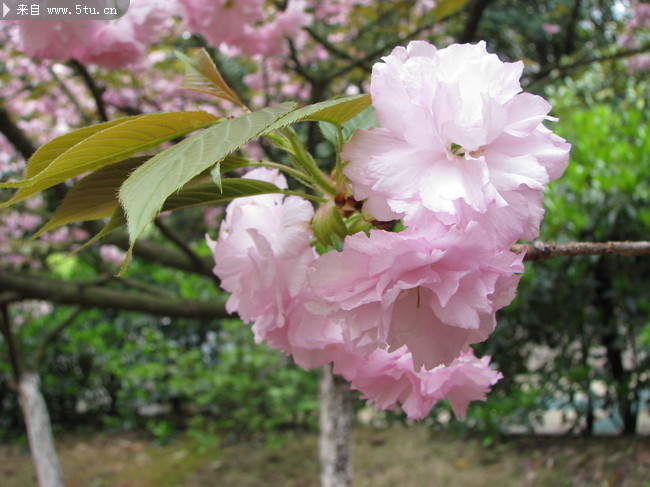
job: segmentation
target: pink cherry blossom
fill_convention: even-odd
[[[263,0],[178,0],[181,12],[191,31],[203,35],[211,45],[218,46],[222,43],[235,43],[243,34],[245,25],[252,24],[262,20],[265,14]]]
[[[458,224],[462,226],[487,216],[489,220],[509,220],[514,230],[497,243],[506,248],[518,238],[535,238],[542,212],[538,196],[549,181],[560,176],[567,165],[569,145],[542,125],[551,107],[542,97],[521,93],[519,80],[523,63],[503,63],[495,55],[487,53],[484,42],[474,45],[453,45],[441,50],[423,41],[413,41],[405,48],[399,47],[373,67],[370,92],[381,127],[358,131],[343,149],[342,157],[349,162],[344,171],[354,184],[355,199],[366,200],[366,209],[379,220],[405,219],[405,224],[417,226],[425,210],[447,225]],[[523,197],[528,204],[510,207]],[[521,210],[530,206],[530,212]]]
[[[315,294],[333,307],[322,311],[342,321],[344,339],[364,354],[385,347],[391,352],[405,345],[412,354],[415,370],[428,369],[451,362],[471,344],[485,340],[496,325],[495,312],[513,299],[519,277],[517,273],[523,272],[522,257],[506,250],[498,251],[486,244],[487,232],[474,222],[464,229],[453,227],[449,230],[439,224],[424,230],[408,229],[400,233],[373,230],[368,237],[363,232],[345,238],[343,252],[330,251],[318,259],[308,277]]]
[[[119,248],[113,245],[101,245],[100,248],[100,256],[103,261],[107,263],[112,265],[121,266],[124,261],[126,253]]]
[[[290,39],[299,45],[304,39],[300,36],[302,28],[310,23],[313,18],[305,11],[306,5],[304,0],[290,0],[284,10],[276,13],[274,18],[265,22],[259,26],[245,25],[243,34],[233,41],[244,54],[255,56],[259,54],[267,56],[283,54],[287,49],[286,40]]]
[[[160,0],[132,0],[127,12],[119,21],[126,21],[134,26],[136,39],[146,45],[153,44],[166,34],[168,34],[173,31],[173,15],[179,14],[179,7],[176,1],[161,2]]]
[[[340,355],[334,363],[334,371],[351,382],[351,387],[362,392],[363,397],[381,409],[393,409],[398,403],[410,419],[421,419],[427,416],[434,405],[444,398],[448,398],[457,417],[463,417],[470,401],[477,400],[484,400],[490,389],[502,376],[499,372],[489,367],[489,356],[478,360],[471,350],[464,352],[447,366],[441,365],[431,370],[414,371],[412,355],[403,347],[391,353],[379,349],[366,356],[361,356],[349,353]]]
[[[141,62],[149,44],[156,42],[167,32],[171,29],[172,23],[173,3],[163,3],[153,0],[139,0],[133,2],[126,14],[122,17],[114,21],[104,22],[96,22],[96,27],[92,37],[86,48],[78,57],[83,62],[95,64],[111,69],[118,69]]]
[[[650,4],[638,1],[635,1],[631,3],[633,17],[625,23],[625,31],[619,40],[619,44],[626,49],[638,49],[650,36]],[[626,61],[627,68],[629,73],[643,72],[650,69],[650,55],[641,53],[627,58]]]
[[[351,271],[369,274],[359,267],[351,267],[348,261],[332,265],[331,253],[319,257],[309,245],[312,235],[308,225],[314,213],[311,205],[300,198],[270,194],[241,198],[227,206],[218,241],[207,240],[215,258],[215,274],[220,277],[222,287],[232,293],[227,304],[228,312],[238,312],[243,321],[252,322],[256,341],[265,342],[291,355],[298,364],[308,369],[333,362],[335,372],[342,375],[371,402],[384,409],[393,408],[399,404],[411,419],[424,418],[439,400],[448,396],[457,415],[463,415],[469,401],[484,399],[489,388],[502,376],[488,366],[488,358],[477,360],[470,351],[462,352],[458,343],[454,344],[453,331],[443,330],[441,338],[452,343],[448,366],[440,365],[424,371],[407,346],[413,348],[413,342],[396,345],[389,351],[375,347],[368,351],[354,341],[355,315],[338,312],[340,304],[321,299],[324,288],[341,286],[345,295]],[[469,241],[480,238],[470,227],[469,235],[461,235],[467,248],[458,252],[458,240],[448,236],[449,230],[439,225],[428,235],[391,234],[379,231],[370,235],[385,238],[399,237],[389,251],[377,247],[367,256],[376,260],[370,266],[380,273],[394,267],[407,294],[415,284],[423,289],[423,307],[430,305],[427,293],[437,292],[444,302],[438,313],[453,321],[452,315],[460,314],[458,324],[464,319],[472,324],[472,312],[462,311],[459,306],[466,305],[489,313],[488,325],[494,309],[512,300],[513,264],[518,258],[497,256],[485,262],[482,279],[471,275],[474,270],[467,265],[460,271],[453,265],[475,251]],[[256,168],[245,177],[272,182],[283,189],[287,181],[276,171]],[[361,325],[369,330],[381,325],[380,320],[363,310],[358,315],[367,321]],[[355,240],[368,239],[363,233],[346,239],[345,256],[355,250]],[[404,240],[413,249],[391,257],[388,253],[404,246]],[[326,274],[308,277],[309,266],[327,270]],[[484,311],[476,289],[490,294]],[[463,294],[464,303],[454,303],[454,291],[444,287],[456,288],[455,294]],[[429,242],[434,238],[441,244],[434,250]],[[400,291],[388,290],[398,302]],[[396,316],[403,311],[386,310],[386,314]],[[352,262],[362,262],[358,255],[352,255]],[[427,325],[433,326],[431,316],[426,316]],[[432,350],[418,349],[418,353],[429,354]],[[438,264],[437,273],[430,265]],[[502,266],[506,271],[491,269]]]
[[[551,23],[543,23],[542,26],[543,28],[548,34],[553,35],[557,34],[561,32],[562,28],[559,24]]]
[[[118,69],[141,61],[148,45],[160,39],[162,35],[170,30],[175,3],[164,3],[153,0],[134,0],[126,14],[119,19],[112,21],[100,21],[80,19],[76,20],[39,20],[17,21],[18,30],[15,34],[19,48],[31,57],[64,61],[71,58],[87,63],[97,64],[110,69]]]
[[[17,29],[14,33],[14,39],[19,48],[29,56],[35,58],[43,58],[64,61],[71,58],[77,58],[83,55],[88,44],[98,24],[91,20],[28,20],[24,21],[16,21]]]
[[[286,350],[288,346],[286,335],[285,318],[295,299],[302,291],[308,264],[314,259],[314,250],[309,246],[311,236],[308,225],[313,215],[313,209],[310,203],[298,197],[270,194],[237,199],[228,205],[217,242],[208,241],[215,258],[214,272],[221,280],[221,287],[232,293],[227,303],[227,310],[232,313],[236,311],[244,322],[254,322],[253,329],[257,342],[265,341],[271,345]],[[249,172],[245,177],[273,182],[280,187],[286,188],[286,179],[275,171],[260,168]]]
[[[141,59],[145,51],[145,45],[138,41],[134,27],[130,22],[117,21],[102,23],[94,33],[91,42],[78,58],[83,62],[100,65],[110,69],[119,69],[137,62]]]

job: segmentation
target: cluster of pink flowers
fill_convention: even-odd
[[[134,0],[126,15],[116,21],[72,20],[28,20],[16,21],[18,29],[13,32],[13,39],[16,46],[32,58],[43,58],[63,61],[72,58],[84,63],[95,64],[111,69],[117,69],[136,63],[141,62],[149,46],[158,40],[170,30],[175,7],[173,3],[162,2],[154,0]]]
[[[415,366],[413,356],[405,345],[390,351],[379,348],[363,352],[347,338],[346,321],[328,310],[331,306],[317,296],[319,285],[314,282],[318,272],[316,268],[329,253],[319,257],[310,243],[313,237],[310,226],[314,212],[310,202],[295,196],[265,195],[238,199],[229,205],[217,241],[207,240],[215,256],[215,272],[222,280],[221,286],[231,294],[226,306],[229,312],[238,312],[243,321],[253,323],[252,329],[258,343],[264,342],[293,355],[296,362],[307,369],[333,362],[335,372],[344,377],[369,400],[381,408],[393,408],[398,402],[411,419],[420,419],[427,415],[433,405],[445,397],[449,398],[456,413],[462,415],[471,400],[483,399],[491,386],[502,376],[488,366],[488,359],[477,359],[470,350],[457,353],[447,366],[439,365],[428,371]],[[286,188],[286,179],[275,170],[255,169],[245,177],[273,182],[281,188]]]
[[[551,107],[542,98],[520,92],[521,63],[504,63],[486,51],[485,44],[451,46],[440,51],[426,42],[411,42],[407,48],[399,48],[374,67],[371,82],[372,99],[381,127],[357,131],[340,154],[356,200],[363,201],[367,218],[386,222],[402,220],[407,229],[397,233],[378,229],[345,237],[342,251],[333,250],[319,256],[311,246],[312,204],[295,196],[270,195],[246,198],[230,203],[217,242],[210,242],[223,288],[232,293],[227,308],[252,324],[256,338],[293,355],[297,363],[309,368],[332,362],[336,371],[382,409],[400,404],[410,418],[423,418],[438,400],[449,397],[456,414],[463,414],[470,400],[481,399],[501,375],[472,354],[470,345],[485,340],[496,327],[495,312],[512,301],[523,268],[522,257],[509,250],[516,239],[537,237],[542,216],[542,191],[548,182],[560,176],[567,165],[569,145],[542,125]],[[258,168],[247,175],[286,187],[286,181],[275,172]]]
[[[312,15],[308,13],[306,0],[289,0],[283,11],[271,6],[263,0],[175,0],[163,2],[152,0],[132,0],[128,12],[121,18],[114,21],[74,20],[30,20],[16,21],[17,29],[13,34],[14,45],[31,57],[63,61],[72,58],[81,62],[116,69],[142,62],[149,46],[174,29],[174,17],[180,17],[182,26],[191,32],[204,36],[209,44],[216,47],[229,47],[239,53],[247,55],[279,55],[286,50],[285,38],[297,39],[303,27],[312,21]]]
[[[178,0],[181,8],[181,14],[192,32],[200,34],[213,46],[227,45],[246,55],[279,55],[286,49],[285,38],[294,39],[299,36],[302,27],[311,23],[312,17],[306,10],[307,4],[305,0],[289,0],[282,11],[270,6],[263,0],[242,0],[238,1],[226,0]]]
[[[625,31],[619,40],[620,45],[628,49],[635,49],[639,48],[642,42],[650,40],[650,4],[635,0],[632,4],[633,17],[626,22]],[[628,71],[632,73],[646,71],[650,69],[650,54],[643,53],[628,57],[626,60]]]
[[[351,42],[357,34],[350,29],[349,20],[354,8],[370,4],[373,0],[330,0],[323,2],[312,0],[289,0],[280,8],[277,3],[265,0],[167,0],[163,2],[154,0],[131,0],[129,9],[122,18],[111,21],[79,20],[30,20],[16,21],[17,28],[13,33],[14,45],[31,57],[63,61],[72,58],[88,64],[95,64],[112,70],[141,63],[148,48],[170,32],[177,34],[182,30],[203,36],[208,44],[230,55],[244,55],[261,59],[266,56],[285,58],[288,53],[288,38],[303,52],[309,37],[303,28],[316,22],[326,23],[328,28],[345,25],[346,41]],[[436,6],[434,0],[418,0],[413,7],[419,14]],[[308,56],[312,59],[330,55],[319,43]],[[330,43],[342,40],[331,38]]]

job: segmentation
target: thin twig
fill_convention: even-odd
[[[80,307],[76,307],[68,316],[45,336],[39,344],[34,354],[32,365],[33,371],[37,371],[41,363],[47,347],[51,343],[68,327],[72,324],[81,313],[82,309]]]
[[[85,111],[75,96],[70,90],[63,80],[59,77],[51,66],[49,66],[48,71],[52,77],[57,83],[65,95],[74,106],[78,112],[84,124],[87,125],[91,123],[92,119]]]
[[[84,82],[90,91],[96,105],[99,119],[102,123],[108,121],[108,118],[102,96],[105,88],[98,86],[97,84],[84,65],[73,58],[70,63],[82,78]]]
[[[308,81],[313,85],[318,83],[320,81],[303,66],[298,57],[297,51],[294,42],[289,38],[288,43],[290,51],[290,58],[293,62],[293,70],[304,78]]]
[[[548,66],[535,73],[524,74],[521,81],[528,81],[527,89],[530,90],[530,84],[538,83],[556,70],[562,74],[585,65],[613,60],[632,56],[637,54],[641,54],[650,51],[650,43],[634,49],[621,50],[607,55],[586,57],[578,60],[572,63],[564,64],[559,63]]]
[[[165,290],[147,284],[134,279],[129,278],[125,276],[117,277],[113,276],[113,280],[118,283],[122,284],[130,288],[142,291],[153,296],[159,296],[162,298],[169,298],[174,296]]]
[[[312,28],[308,26],[303,28],[313,39],[319,43],[328,51],[332,54],[344,60],[351,62],[356,62],[356,60],[348,53],[332,44],[326,37],[322,36],[318,33]]]
[[[164,224],[159,218],[154,221],[155,226],[159,229],[164,236],[178,247],[190,260],[196,268],[197,272],[205,274],[205,272],[200,272],[205,270],[204,262],[187,244],[183,238],[178,235],[171,229]],[[216,275],[210,273],[211,276],[215,283],[219,286],[220,282]]]
[[[494,0],[475,0],[470,7],[466,21],[462,32],[458,39],[458,43],[468,43],[476,40],[476,36],[479,24],[489,3],[490,3]]]
[[[22,129],[13,121],[5,107],[0,106],[0,131],[22,156],[26,160],[28,160],[36,150],[35,146]]]
[[[621,242],[574,242],[561,244],[544,242],[534,242],[531,244],[518,244],[513,246],[511,250],[517,253],[526,252],[524,260],[529,261],[547,260],[556,257],[592,256],[597,255],[614,254],[631,257],[637,256],[650,255],[650,241],[625,241]]]

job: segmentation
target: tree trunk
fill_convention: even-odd
[[[32,457],[36,470],[39,487],[64,487],[60,464],[55,450],[51,427],[50,419],[44,399],[40,390],[40,378],[37,373],[30,372],[21,374],[18,385],[19,398],[25,421]]]
[[[350,487],[352,475],[352,443],[354,416],[353,398],[347,382],[343,379],[333,374],[331,366],[323,367],[320,382],[320,436],[319,445],[320,449],[321,487]]]

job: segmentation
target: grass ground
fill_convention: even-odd
[[[485,448],[478,439],[463,440],[447,433],[434,433],[421,426],[408,428],[398,427],[383,430],[358,429],[355,440],[354,487],[480,487],[548,486],[553,487],[650,487],[650,438],[568,438],[558,437],[518,438]],[[67,438],[58,442],[67,487],[318,487],[317,437],[313,434],[288,433],[276,442],[244,442],[222,447],[205,436],[181,437],[163,446],[130,436],[109,437]],[[36,487],[34,472],[27,451],[17,447],[0,446],[0,487]]]

